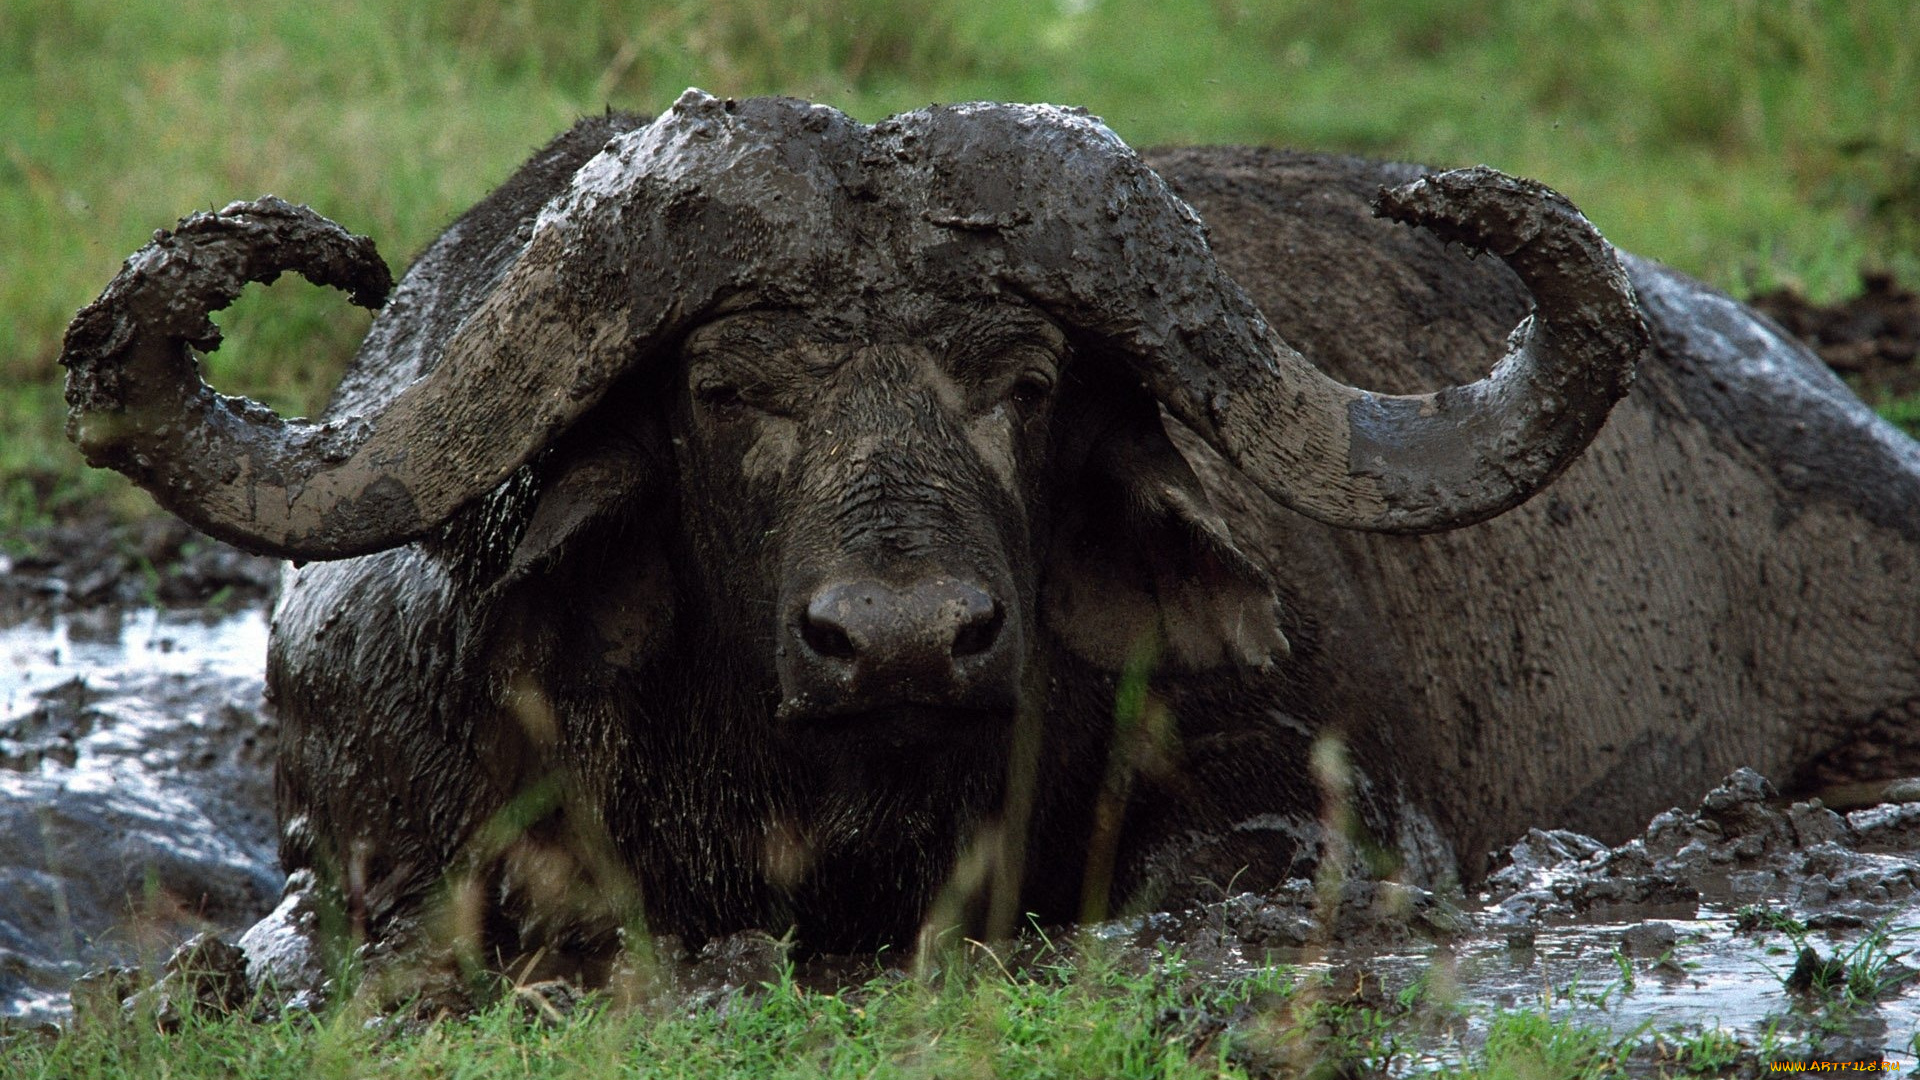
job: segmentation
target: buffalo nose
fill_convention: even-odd
[[[823,662],[848,666],[853,680],[897,679],[923,692],[962,684],[965,661],[992,652],[1004,622],[1000,605],[984,589],[972,583],[936,577],[899,588],[878,581],[864,580],[831,583],[816,591],[801,614],[800,636],[808,650]]]

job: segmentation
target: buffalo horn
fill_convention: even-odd
[[[432,373],[407,388],[378,416],[289,421],[253,401],[217,394],[201,380],[190,347],[212,349],[220,336],[206,314],[229,304],[249,281],[271,281],[284,269],[349,290],[357,303],[376,307],[392,283],[372,244],[308,210],[271,197],[190,217],[137,252],[103,293],[69,327],[62,359],[68,372],[69,434],[93,465],[121,470],[196,528],[250,550],[293,558],[334,558],[380,550],[426,534],[472,497],[494,486],[579,411],[571,392],[578,371],[537,359],[557,355],[593,356],[624,329],[618,313],[583,319],[541,296],[541,244],[532,244],[511,278],[491,294]]]
[[[1551,481],[1590,443],[1630,384],[1649,340],[1629,282],[1612,248],[1568,201],[1543,186],[1482,167],[1438,174],[1380,193],[1375,212],[1501,257],[1531,290],[1536,309],[1512,334],[1505,356],[1479,381],[1426,394],[1382,396],[1334,381],[1277,340],[1264,350],[1275,374],[1203,403],[1190,394],[1172,395],[1168,406],[1285,505],[1332,526],[1414,534],[1470,525],[1511,509]]]
[[[93,465],[120,470],[197,529],[253,551],[297,559],[333,559],[377,551],[423,537],[539,452],[672,333],[745,281],[816,281],[829,276],[806,265],[828,248],[807,239],[832,210],[788,188],[794,166],[830,169],[859,125],[831,110],[771,99],[756,104],[759,123],[733,124],[734,104],[691,90],[652,125],[609,143],[539,213],[524,247],[425,367],[428,372],[364,414],[289,421],[256,402],[217,394],[200,379],[192,349],[211,350],[220,338],[207,313],[227,306],[250,281],[271,281],[284,269],[350,291],[362,305],[376,306],[392,284],[372,245],[310,211],[271,197],[193,216],[141,249],[69,327],[61,359],[68,368],[69,434]],[[810,151],[781,158],[778,170],[754,163],[787,144]]]
[[[1438,174],[1381,195],[1375,211],[1502,257],[1532,291],[1536,310],[1511,336],[1507,353],[1482,380],[1428,394],[1382,396],[1330,379],[1282,341],[1249,298],[1218,266],[1197,215],[1101,122],[1081,112],[1045,106],[965,105],[924,110],[875,126],[910,175],[899,182],[930,193],[929,221],[947,225],[952,240],[927,246],[923,265],[951,264],[966,232],[995,231],[997,244],[975,264],[1070,325],[1113,346],[1171,412],[1283,505],[1342,528],[1408,533],[1440,530],[1478,522],[1519,504],[1557,475],[1590,442],[1628,386],[1650,339],[1615,251],[1570,203],[1545,187],[1482,167]]]
[[[902,114],[869,128],[831,109],[788,99],[723,100],[691,89],[654,123],[609,141],[538,213],[524,246],[413,381],[360,412],[304,422],[213,391],[200,380],[192,348],[212,349],[220,335],[208,319],[246,286],[290,269],[375,306],[391,283],[372,245],[308,210],[269,198],[191,217],[135,254],[98,300],[78,313],[65,342],[71,434],[93,464],[120,469],[201,530],[252,550],[304,560],[365,554],[424,536],[547,446],[626,372],[725,302],[857,312],[901,289],[962,299],[1015,293],[1125,356],[1166,407],[1283,504],[1334,526],[1409,533],[1467,525],[1518,504],[1560,472],[1597,432],[1649,342],[1615,253],[1568,202],[1542,187],[1482,169],[1433,176],[1382,196],[1381,212],[1502,256],[1532,290],[1537,306],[1489,377],[1428,395],[1382,396],[1334,382],[1285,345],[1214,260],[1198,218],[1109,129],[1080,110],[976,103]]]

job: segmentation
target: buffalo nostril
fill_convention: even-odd
[[[857,649],[844,628],[834,617],[832,612],[816,600],[804,614],[801,623],[801,637],[808,648],[821,657],[843,661],[853,661],[857,656]]]
[[[951,653],[956,659],[979,655],[990,650],[998,636],[1004,620],[1003,613],[998,603],[989,601],[986,610],[972,609],[967,612],[952,641]]]
[[[1000,604],[986,590],[969,583],[938,576],[902,586],[871,580],[835,582],[816,591],[791,625],[814,663],[825,661],[839,679],[855,675],[879,680],[902,679],[927,687],[963,678],[959,663],[995,653],[1005,620]]]

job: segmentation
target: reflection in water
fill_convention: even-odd
[[[1525,947],[1513,947],[1499,934],[1474,934],[1446,950],[1367,958],[1366,964],[1391,983],[1405,984],[1424,977],[1429,986],[1446,986],[1454,1001],[1469,1010],[1468,1039],[1483,1033],[1489,1010],[1549,1007],[1555,1017],[1610,1031],[1617,1037],[1681,1029],[1731,1032],[1749,1045],[1761,1046],[1771,1025],[1784,1045],[1793,1043],[1823,1018],[1820,1010],[1786,992],[1782,981],[1794,968],[1795,954],[1782,934],[1735,933],[1733,914],[1704,905],[1693,919],[1656,920],[1674,932],[1673,945],[1652,956],[1638,956],[1621,944],[1630,932],[1649,924],[1597,922],[1540,928]],[[1914,1064],[1911,1036],[1920,1028],[1920,995],[1910,990],[1891,1000],[1853,1011],[1863,1039],[1881,1045],[1888,1059]],[[1920,903],[1894,918],[1898,929],[1886,947],[1895,955],[1920,947]],[[1808,940],[1823,956],[1844,955],[1863,934],[1858,930],[1836,938],[1814,932]]]
[[[1920,1029],[1920,988],[1909,984],[1879,1002],[1842,1005],[1788,992],[1783,982],[1794,968],[1797,942],[1781,931],[1737,931],[1735,912],[1711,904],[1684,911],[1617,910],[1588,919],[1551,923],[1517,934],[1495,910],[1472,915],[1471,928],[1443,943],[1356,941],[1313,947],[1256,945],[1240,936],[1260,922],[1238,918],[1261,904],[1249,895],[1218,904],[1219,912],[1148,916],[1104,925],[1093,932],[1104,954],[1123,949],[1138,964],[1171,948],[1194,976],[1224,980],[1247,977],[1273,964],[1291,968],[1305,979],[1326,979],[1322,992],[1341,1004],[1419,1001],[1414,1014],[1401,1016],[1392,1062],[1375,1062],[1393,1076],[1462,1066],[1485,1044],[1491,1024],[1503,1012],[1541,1013],[1638,1044],[1652,1037],[1722,1032],[1757,1050],[1772,1044],[1783,1058],[1794,1057],[1817,1032],[1823,1045],[1886,1058],[1912,1069],[1916,1063],[1912,1039]],[[1881,973],[1894,981],[1904,976],[1897,960],[1920,948],[1920,897],[1895,908],[1886,921],[1891,930],[1877,951],[1858,948],[1868,929],[1854,924],[1836,934],[1808,931],[1802,939],[1822,956],[1896,962]]]

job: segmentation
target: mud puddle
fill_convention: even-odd
[[[1645,918],[1621,916],[1515,930],[1491,909],[1467,914],[1469,928],[1440,942],[1366,943],[1274,948],[1250,941],[1235,924],[1271,920],[1272,899],[1242,896],[1200,911],[1102,927],[1105,951],[1118,942],[1137,965],[1151,964],[1176,949],[1189,979],[1201,982],[1247,977],[1272,964],[1294,969],[1302,987],[1298,1001],[1280,1006],[1279,1029],[1337,1047],[1342,1027],[1365,1038],[1362,1048],[1314,1052],[1344,1054],[1367,1075],[1413,1076],[1481,1061],[1497,1026],[1539,1032],[1538,1017],[1586,1030],[1584,1041],[1602,1051],[1620,1047],[1626,1075],[1755,1075],[1777,1061],[1875,1061],[1915,1068],[1920,995],[1906,985],[1920,940],[1920,902],[1891,909],[1885,922],[1836,930],[1755,928],[1747,915],[1712,905]],[[1877,982],[1854,997],[1833,986],[1795,988],[1798,953],[1803,947]],[[1256,1030],[1273,1022],[1256,1014],[1221,1018],[1225,1026]],[[1303,1001],[1333,1007],[1317,1021],[1302,1025]]]
[[[1767,1072],[1771,1061],[1885,1061],[1915,1068],[1920,1008],[1920,803],[1884,802],[1841,815],[1815,802],[1786,802],[1752,770],[1739,770],[1691,809],[1663,812],[1638,836],[1614,847],[1571,832],[1531,830],[1473,897],[1438,896],[1417,888],[1358,880],[1336,889],[1301,880],[1267,896],[1241,895],[1192,911],[1111,924],[1091,932],[1105,946],[1127,950],[1137,965],[1175,949],[1197,978],[1246,976],[1272,963],[1292,966],[1318,979],[1320,1000],[1351,1012],[1365,1008],[1384,1028],[1374,1030],[1369,1068],[1398,1075],[1463,1062],[1486,1045],[1492,1030],[1522,1012],[1606,1033],[1608,1042],[1629,1044],[1628,1071],[1653,1075],[1699,1068],[1703,1053],[1722,1057],[1711,1074]],[[1912,795],[1912,782],[1887,785],[1892,798]]]
[[[1894,931],[1865,947],[1866,931],[1796,935],[1742,931],[1738,915],[1706,906],[1690,917],[1553,926],[1510,940],[1495,927],[1441,947],[1412,953],[1348,956],[1323,967],[1358,967],[1374,974],[1389,991],[1420,985],[1426,997],[1459,1018],[1407,1039],[1407,1056],[1396,1064],[1412,1067],[1458,1064],[1484,1043],[1494,1019],[1501,1011],[1544,1011],[1552,1017],[1654,1046],[1656,1038],[1671,1048],[1704,1032],[1732,1037],[1762,1060],[1880,1060],[1916,1065],[1913,1034],[1920,1029],[1920,997],[1888,986],[1889,1000],[1848,1002],[1843,994],[1790,991],[1800,940],[1827,959],[1852,956],[1864,968],[1886,961],[1897,966],[1879,977],[1893,979],[1904,973],[1894,958],[1920,948],[1920,905],[1909,905],[1895,916]]]
[[[1773,1062],[1886,1062],[1916,1068],[1916,1033],[1920,1033],[1920,803],[1877,803],[1842,816],[1816,802],[1788,803],[1752,770],[1740,770],[1703,798],[1695,809],[1659,815],[1642,835],[1613,847],[1574,833],[1535,830],[1514,844],[1503,866],[1472,896],[1446,896],[1384,881],[1292,882],[1268,895],[1243,894],[1185,911],[1058,930],[994,949],[994,964],[1040,969],[1084,954],[1136,970],[1159,971],[1176,955],[1179,979],[1203,987],[1254,975],[1279,964],[1298,973],[1292,999],[1202,1019],[1202,1030],[1241,1031],[1254,1049],[1237,1059],[1254,1075],[1292,1075],[1324,1052],[1368,1074],[1407,1076],[1478,1061],[1502,1025],[1540,1037],[1574,1037],[1597,1053],[1619,1056],[1626,1075],[1743,1075],[1767,1074]],[[675,958],[679,987],[692,1001],[780,978],[781,953],[770,938],[756,932],[714,942],[696,955]],[[861,970],[855,957],[798,965],[793,973],[802,983],[828,992]],[[1593,1033],[1544,1036],[1536,1019]],[[1274,1031],[1285,1045],[1264,1057],[1258,1041]]]
[[[258,609],[223,616],[108,607],[47,616],[0,629],[0,1016],[31,1022],[64,1014],[73,977],[106,964],[151,967],[178,941],[200,929],[242,927],[271,908],[279,889],[271,805],[272,727],[260,708],[267,622]]]
[[[104,608],[36,620],[0,629],[0,722],[11,722],[34,705],[36,695],[76,679],[104,688],[129,680],[156,676],[221,674],[259,679],[265,663],[267,625],[264,613],[250,609],[226,615],[141,609]]]

